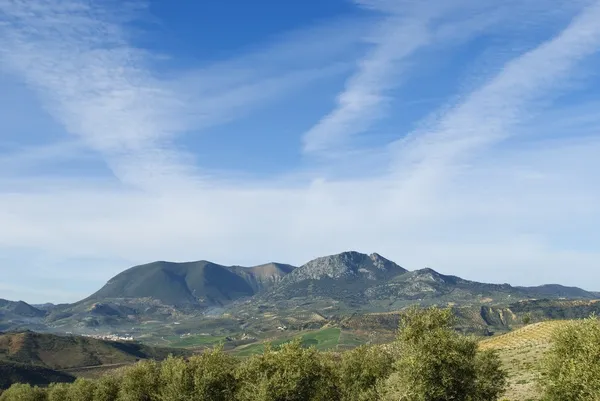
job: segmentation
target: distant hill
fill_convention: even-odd
[[[131,268],[112,278],[102,289],[81,302],[98,301],[105,301],[109,299],[132,298],[150,298],[158,300],[165,304],[187,306],[195,305],[202,306],[223,305],[240,298],[249,297],[279,282],[284,276],[293,271],[294,267],[289,265],[273,263],[253,267],[225,266],[206,261],[182,263],[176,263],[160,261]]]
[[[408,271],[377,254],[366,255],[355,252],[346,252],[341,254],[316,259],[296,269],[269,290],[262,296],[262,300],[276,303],[281,301],[284,308],[290,306],[290,300],[297,299],[298,303],[306,304],[319,297],[322,305],[328,298],[332,304],[341,302],[351,308],[365,307],[380,311],[400,309],[410,303],[433,304],[462,303],[474,303],[483,304],[512,302],[519,299],[550,298],[559,298],[594,299],[597,295],[578,288],[565,287],[558,285],[547,285],[539,287],[514,287],[507,284],[487,284],[466,280],[459,277],[441,274],[429,268],[413,271]]]
[[[155,359],[160,360],[166,358],[169,354],[182,355],[188,355],[187,351],[176,349],[151,347],[133,342],[117,342],[101,340],[93,338],[77,336],[62,336],[31,332],[23,332],[21,333],[5,333],[0,335],[0,361],[4,362],[29,364],[50,369],[59,370],[111,364],[131,363],[141,359]]]
[[[0,361],[0,391],[8,388],[15,383],[26,383],[39,386],[45,386],[54,383],[64,382],[69,383],[74,381],[75,377],[69,374],[38,366],[4,361]]]
[[[350,251],[317,258],[298,267],[280,263],[269,263],[252,267],[226,266],[207,261],[179,263],[160,261],[130,268],[112,278],[99,290],[84,300],[68,305],[44,305],[37,308],[22,302],[0,301],[0,331],[30,329],[37,331],[92,333],[111,331],[127,332],[135,326],[141,335],[155,322],[172,324],[186,322],[174,329],[179,336],[200,329],[200,320],[221,317],[227,329],[253,327],[262,330],[273,326],[279,317],[293,317],[303,324],[317,325],[320,320],[353,313],[374,313],[396,311],[413,304],[430,305],[508,305],[520,300],[565,299],[593,300],[598,298],[598,294],[577,288],[558,285],[545,285],[537,287],[514,287],[508,284],[491,284],[475,282],[450,275],[445,275],[428,268],[410,271],[376,253],[370,255]],[[573,309],[564,310],[550,306],[546,309],[550,315],[559,315]],[[203,320],[202,325],[214,327],[216,320]]]
[[[594,299],[597,295],[578,288],[550,285],[535,287],[513,287],[507,284],[488,284],[469,281],[455,276],[443,275],[431,269],[423,269],[410,272],[393,262],[376,253],[370,255],[350,251],[311,260],[298,268],[288,264],[272,263],[252,267],[226,266],[207,261],[176,263],[162,261],[133,267],[117,275],[96,293],[78,303],[79,307],[69,309],[80,314],[84,305],[87,314],[95,304],[102,303],[107,316],[115,317],[135,314],[151,301],[181,309],[220,307],[226,306],[239,300],[284,301],[287,308],[291,299],[308,302],[316,298],[333,300],[345,303],[352,307],[370,304],[376,308],[392,309],[409,302],[499,302],[538,298],[565,298]],[[52,320],[68,309],[55,307],[51,310]],[[132,308],[129,312],[119,311],[119,306]],[[109,308],[115,309],[111,315]],[[143,301],[136,304],[133,300]]]
[[[0,299],[0,314],[7,316],[29,318],[42,317],[46,315],[45,311],[38,309],[22,301],[11,301]]]

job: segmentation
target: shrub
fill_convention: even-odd
[[[118,401],[157,401],[160,387],[159,374],[159,363],[152,361],[144,361],[137,363],[128,369],[124,370]]]
[[[268,346],[262,355],[255,355],[243,362],[238,368],[236,374],[240,386],[237,393],[239,401],[326,401],[340,399],[333,365],[314,348],[303,348],[299,339],[283,345],[277,352]]]
[[[381,347],[369,346],[361,346],[353,350],[343,353],[338,372],[342,400],[347,401],[373,401],[379,399],[376,389],[377,384],[386,379],[391,373],[394,360],[392,353],[388,350]]]
[[[33,387],[28,384],[13,384],[10,388],[4,391],[0,396],[0,401],[47,401],[47,395],[45,390],[38,387]]]
[[[204,352],[200,355],[190,358],[188,367],[189,366],[193,383],[194,393],[197,398],[209,401],[228,401],[233,399],[237,388],[237,383],[235,375],[235,370],[237,366],[237,359],[224,353],[221,346],[213,350]]]
[[[497,355],[490,353],[478,355],[478,345],[475,340],[461,335],[453,330],[454,316],[449,309],[430,308],[423,310],[412,308],[402,317],[399,333],[396,342],[399,354],[394,366],[395,371],[380,387],[379,392],[383,400],[422,401],[489,401],[499,399],[504,385],[494,386],[484,375],[489,375],[497,380],[505,381],[505,374],[501,369]]]
[[[68,394],[70,385],[66,383],[54,383],[49,386],[47,390],[48,396],[48,401],[64,401],[68,399]]]
[[[121,384],[121,380],[114,374],[107,374],[98,380],[94,392],[94,401],[117,401]]]
[[[598,319],[594,316],[588,319],[569,323],[556,329],[551,348],[547,353],[543,362],[539,381],[544,393],[544,399],[548,401],[600,401],[600,340],[600,325]]]
[[[67,398],[65,399],[68,401],[94,401],[94,394],[96,386],[96,383],[92,381],[86,379],[78,378],[75,382],[68,386]]]

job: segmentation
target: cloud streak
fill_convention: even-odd
[[[180,260],[208,259],[227,264],[255,264],[272,260],[301,264],[314,257],[350,249],[381,253],[410,269],[428,265],[444,272],[486,281],[507,281],[517,284],[565,283],[600,289],[599,252],[584,240],[595,236],[600,219],[600,197],[596,174],[600,145],[595,103],[580,101],[561,114],[551,107],[554,97],[570,90],[569,81],[577,66],[599,49],[600,1],[592,2],[565,28],[540,45],[502,65],[478,87],[434,113],[412,133],[398,132],[391,145],[376,149],[353,171],[337,163],[303,166],[286,177],[260,182],[239,178],[226,183],[206,177],[192,149],[181,149],[178,140],[189,135],[210,135],[211,127],[245,116],[312,83],[330,80],[356,68],[337,98],[337,105],[304,136],[304,152],[310,156],[347,151],[355,137],[366,133],[389,113],[398,113],[394,101],[412,70],[405,65],[435,60],[430,53],[421,59],[420,52],[437,51],[441,44],[454,46],[513,23],[546,1],[508,2],[500,10],[491,2],[460,1],[432,14],[413,1],[362,1],[361,5],[381,14],[368,34],[363,28],[374,21],[370,14],[355,33],[351,22],[296,33],[275,44],[245,53],[234,59],[160,72],[149,55],[129,42],[125,22],[136,13],[122,17],[86,1],[1,1],[0,52],[4,65],[42,97],[49,112],[75,136],[77,141],[20,151],[0,157],[7,172],[0,179],[0,245],[7,257],[0,264],[0,273],[28,263],[32,271],[23,270],[24,277],[67,276],[77,270],[64,292],[93,281],[100,285],[120,268],[157,259]],[[111,177],[76,176],[58,179],[32,175],[15,184],[17,170],[65,159],[81,142],[102,156],[120,182],[116,186]],[[34,288],[29,294],[12,274],[13,293],[37,301]],[[343,180],[322,179],[336,167],[345,171]],[[549,120],[554,129],[572,134],[545,138]],[[370,41],[370,52],[357,53],[359,39]],[[352,155],[361,158],[373,149],[358,149]],[[85,266],[107,266],[92,275]],[[39,255],[35,262],[24,262],[31,253]],[[528,141],[509,142],[525,134]],[[573,265],[578,277],[563,268]]]

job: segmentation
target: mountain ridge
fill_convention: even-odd
[[[298,267],[288,264],[272,262],[260,265],[246,267],[237,265],[227,266],[204,260],[180,263],[160,261],[134,266],[114,276],[100,290],[75,304],[88,304],[92,301],[99,302],[108,302],[121,299],[153,299],[165,305],[194,308],[223,307],[240,300],[257,298],[269,300],[298,297],[327,296],[336,291],[347,293],[352,292],[360,302],[368,302],[371,298],[393,297],[414,300],[455,295],[465,298],[501,294],[506,297],[543,298],[577,298],[590,299],[597,298],[597,294],[580,288],[549,284],[532,287],[482,283],[439,273],[431,268],[427,268],[410,271],[377,253],[367,254],[354,251],[346,251],[341,253],[315,258]]]
[[[43,310],[21,302],[0,302],[0,330],[27,328],[38,330],[90,332],[112,328],[133,328],[151,321],[175,323],[183,319],[202,319],[228,316],[244,327],[251,321],[259,321],[265,316],[295,315],[309,317],[342,315],[356,312],[363,313],[396,311],[413,304],[430,305],[504,305],[521,300],[550,299],[599,299],[598,294],[578,288],[551,284],[534,287],[523,287],[500,284],[481,283],[443,274],[429,268],[410,271],[377,253],[367,254],[351,251],[315,258],[300,266],[273,262],[249,267],[220,265],[206,260],[180,263],[160,261],[134,266],[114,276],[100,289],[86,298],[72,304],[51,306]]]

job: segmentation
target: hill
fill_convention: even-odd
[[[65,382],[68,383],[75,381],[75,377],[67,373],[61,372],[43,367],[11,362],[0,361],[0,391],[8,388],[15,383],[28,383],[32,385],[43,386],[49,385],[51,383]]]
[[[70,305],[46,305],[41,309],[22,303],[5,303],[0,306],[0,330],[30,329],[37,331],[68,332],[83,334],[100,334],[110,332],[130,333],[135,330],[137,338],[149,338],[153,344],[164,344],[162,338],[207,332],[217,337],[249,330],[256,335],[285,325],[300,329],[317,329],[327,321],[341,316],[398,311],[412,304],[505,307],[521,300],[558,300],[562,298],[587,300],[598,298],[596,294],[578,288],[550,285],[535,287],[514,287],[508,284],[491,284],[475,282],[450,275],[445,275],[428,268],[410,271],[376,253],[370,255],[349,251],[312,260],[298,267],[287,264],[271,263],[250,267],[221,265],[207,261],[177,263],[161,261],[132,267],[110,279],[107,284],[86,299]],[[549,303],[541,309],[533,306],[534,313],[547,318],[569,318],[568,313],[576,315],[596,307],[582,306],[581,310]],[[490,326],[508,326],[507,315],[483,312],[482,319]],[[513,314],[528,313],[518,307]],[[533,307],[525,303],[522,308]]]
[[[297,268],[289,264],[270,263],[252,267],[226,266],[207,261],[177,263],[161,261],[133,267],[117,275],[96,293],[76,304],[88,307],[94,303],[127,305],[136,310],[136,304],[130,300],[144,300],[143,305],[149,300],[181,309],[221,307],[229,305],[239,300],[260,299],[272,301],[298,299],[310,300],[319,297],[347,303],[352,306],[370,304],[386,309],[402,306],[402,301],[447,302],[477,302],[489,298],[493,301],[540,298],[570,298],[593,299],[596,295],[578,288],[549,285],[538,287],[513,287],[507,284],[486,284],[465,280],[455,276],[443,275],[431,269],[423,269],[410,272],[393,262],[376,253],[370,255],[349,251],[312,260]],[[113,311],[112,316],[135,314],[134,310],[117,312]],[[50,310],[55,312],[66,309],[55,307]],[[391,301],[388,305],[379,301]]]
[[[231,266],[224,266],[206,261],[182,263],[175,263],[162,261],[133,267],[112,278],[102,289],[81,302],[98,301],[106,302],[106,300],[127,298],[136,299],[151,298],[168,305],[187,306],[206,306],[223,305],[240,298],[249,297],[263,290],[280,281],[282,277],[292,271],[295,267],[289,265],[274,263],[251,267]]]
[[[61,370],[93,366],[132,363],[141,359],[155,359],[160,360],[166,358],[169,354],[180,355],[189,355],[186,351],[176,349],[151,347],[133,342],[127,342],[107,341],[88,337],[74,336],[67,336],[30,332],[23,332],[19,333],[5,333],[0,335],[0,362],[21,363],[57,370]]]
[[[45,316],[46,312],[42,310],[36,308],[22,301],[11,301],[0,299],[0,314],[5,315],[11,315],[15,317],[30,318],[42,317]]]
[[[492,349],[498,351],[503,364],[509,375],[509,385],[506,398],[510,400],[533,400],[539,398],[535,382],[537,368],[546,350],[550,347],[553,333],[555,329],[565,324],[567,321],[558,320],[541,322],[529,325],[502,335],[489,338],[480,342],[480,349]]]

